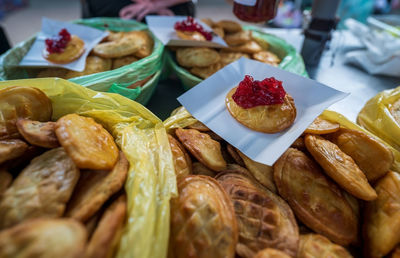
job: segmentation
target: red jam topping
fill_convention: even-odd
[[[205,30],[204,29],[204,28],[193,19],[193,17],[188,16],[187,19],[180,22],[176,22],[174,26],[175,31],[176,30],[183,31],[195,32],[196,31],[203,35],[206,39],[206,40],[211,41],[212,39],[212,33]]]
[[[236,91],[232,96],[233,100],[241,107],[246,109],[262,105],[269,105],[280,104],[284,103],[284,98],[286,93],[282,85],[282,81],[277,80],[273,77],[269,78],[265,78],[263,81],[254,80],[252,76],[246,75],[244,79],[239,84]]]
[[[58,33],[59,34],[55,37],[51,38],[47,38],[45,41],[46,46],[46,50],[50,53],[62,53],[66,47],[68,43],[71,39],[71,36],[69,32],[64,28]]]

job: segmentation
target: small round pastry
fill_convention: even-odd
[[[226,98],[226,106],[231,115],[241,124],[253,130],[265,133],[277,133],[291,126],[296,118],[296,109],[293,98],[283,89],[282,82],[277,80],[273,77],[265,79],[261,81],[256,81],[250,76],[246,75],[243,81],[236,87],[229,91]]]
[[[203,41],[208,40],[206,41],[211,41],[213,36],[211,32],[205,30],[202,25],[196,22],[193,18],[193,17],[188,16],[186,20],[183,20],[175,23],[174,28],[176,32],[178,37],[185,40],[192,40]]]
[[[206,41],[205,37],[200,33],[196,31],[191,32],[189,31],[184,31],[176,30],[177,35],[180,39],[187,40],[205,41]]]
[[[85,49],[85,45],[84,41],[75,35],[71,35],[66,29],[62,29],[59,33],[57,37],[53,38],[49,38],[45,40],[46,47],[43,51],[44,58],[50,62],[58,64],[66,64],[76,60],[83,54]]]

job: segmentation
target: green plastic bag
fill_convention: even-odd
[[[133,63],[120,68],[95,74],[87,75],[69,79],[69,81],[76,83],[93,90],[106,92],[110,90],[111,85],[116,84],[120,84],[119,91],[114,87],[112,91],[136,100],[142,104],[146,104],[153,92],[158,82],[163,66],[163,55],[164,45],[154,35],[150,33],[154,41],[154,48],[152,54]],[[23,79],[35,77],[37,68],[18,67],[19,63],[35,41],[36,35],[19,44],[5,53],[0,58],[0,80],[4,80]],[[143,30],[147,29],[147,25],[131,20],[123,20],[116,18],[93,18],[91,19],[83,19],[74,21],[74,23],[81,24],[103,30],[122,31]],[[132,90],[125,87],[153,75],[152,79],[147,82],[140,90],[139,96],[136,89]]]
[[[244,30],[252,30],[252,34],[255,38],[269,43],[269,50],[277,55],[281,60],[279,67],[287,71],[298,74],[303,76],[308,77],[303,60],[299,53],[295,49],[294,47],[282,39],[270,34],[263,32],[255,27],[249,26],[244,26]],[[170,52],[166,50],[166,66],[173,70],[178,77],[181,81],[185,90],[188,90],[202,81],[202,79],[192,74],[186,69],[178,65]]]

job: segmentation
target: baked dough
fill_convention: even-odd
[[[71,38],[63,52],[59,53],[50,53],[45,49],[47,48],[44,49],[43,54],[44,58],[50,62],[57,64],[66,64],[76,60],[77,59],[84,53],[85,49],[85,45],[84,41],[77,36],[75,35],[71,35]]]

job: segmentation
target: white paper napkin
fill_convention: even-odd
[[[400,38],[397,38],[385,31],[379,31],[371,28],[353,19],[347,19],[345,22],[346,27],[357,37],[366,48],[365,50],[350,51],[345,56],[345,62],[359,66],[371,74],[379,74],[400,77]]]
[[[312,80],[280,69],[267,64],[245,58],[242,58],[237,61],[228,65],[197,85],[193,88],[179,97],[178,100],[192,115],[232,145],[237,148],[250,158],[255,161],[268,165],[272,165],[282,154],[304,131],[313,120],[327,108],[334,103],[344,98],[349,94],[334,89],[325,85]],[[254,131],[242,125],[231,116],[225,105],[225,98],[230,89],[238,85],[245,75],[250,75],[257,80],[261,80],[267,77],[274,77],[283,82],[284,89],[293,97],[297,111],[297,116],[293,125],[282,132],[274,134],[267,134]]]
[[[187,16],[158,16],[150,15],[146,17],[146,21],[148,25],[149,29],[164,45],[172,46],[203,47],[227,47],[227,45],[223,39],[214,33],[211,41],[184,40],[179,38],[178,37],[174,28],[175,23],[181,21],[186,20]],[[204,29],[212,32],[211,28],[199,20],[195,19],[196,22],[203,26]]]
[[[86,59],[88,55],[95,45],[97,45],[102,39],[108,35],[108,32],[81,25],[58,21],[53,20],[43,17],[42,20],[42,26],[41,31],[37,36],[35,41],[28,52],[18,65],[23,66],[55,67],[60,67],[76,71],[83,71],[85,67]],[[45,47],[45,39],[58,35],[59,31],[64,28],[65,28],[69,31],[71,35],[76,35],[85,42],[85,51],[79,59],[67,64],[55,64],[48,61],[43,57],[43,51]]]

